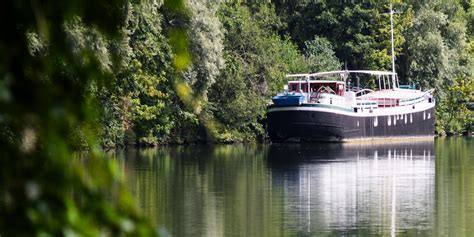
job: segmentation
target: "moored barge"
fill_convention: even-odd
[[[291,79],[285,87],[285,92],[273,97],[273,104],[269,105],[267,111],[267,127],[269,136],[272,142],[299,141],[342,141],[384,139],[393,138],[434,137],[435,101],[430,91],[424,91],[413,89],[404,89],[399,85],[396,73],[383,71],[366,71],[358,70],[350,71],[346,70],[303,74],[286,75]],[[358,74],[375,77],[375,90],[365,89],[355,86],[350,86],[350,78]]]

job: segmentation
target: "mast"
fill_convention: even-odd
[[[396,88],[397,86],[396,87],[395,68],[395,60],[394,47],[393,30],[393,16],[392,3],[390,3],[390,17],[391,35],[391,47],[392,65],[392,83],[393,87],[391,88]]]

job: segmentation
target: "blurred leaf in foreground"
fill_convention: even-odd
[[[0,26],[2,30],[0,37],[0,150],[0,236],[68,235],[101,236],[131,235],[151,236],[156,235],[156,230],[139,215],[114,166],[103,159],[96,142],[94,125],[97,119],[96,102],[91,95],[93,91],[99,92],[113,81],[113,68],[121,58],[111,50],[111,42],[119,41],[124,34],[122,30],[125,23],[128,4],[123,0],[68,1],[64,2],[31,0],[31,1],[0,1]],[[78,143],[84,144],[90,149],[85,167],[73,155],[79,148]]]

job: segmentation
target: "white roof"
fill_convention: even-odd
[[[381,71],[365,70],[354,70],[352,71],[347,71],[350,73],[358,73],[362,74],[379,75],[395,75],[397,74],[389,71]]]
[[[286,75],[287,78],[296,77],[320,77],[333,75],[350,74],[350,73],[359,74],[379,75],[393,75],[397,73],[395,73],[387,71],[383,71],[363,70],[346,70],[342,71],[331,71],[314,73],[300,74],[290,74]]]
[[[331,80],[309,80],[310,83],[315,83],[313,82],[322,83],[337,83],[344,84],[344,82],[343,81]],[[305,80],[294,80],[290,81],[287,82],[291,83],[307,83],[307,81]]]

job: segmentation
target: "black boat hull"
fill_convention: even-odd
[[[274,106],[269,106],[267,116],[267,131],[272,142],[299,141],[332,141],[341,142],[355,140],[388,139],[393,138],[424,137],[434,137],[434,124],[435,120],[434,111],[434,106],[422,110],[403,112],[405,113],[386,115],[381,114],[367,115],[369,114],[340,112],[336,110],[332,111],[304,110],[298,109],[302,106],[287,107],[283,109],[279,109]]]

